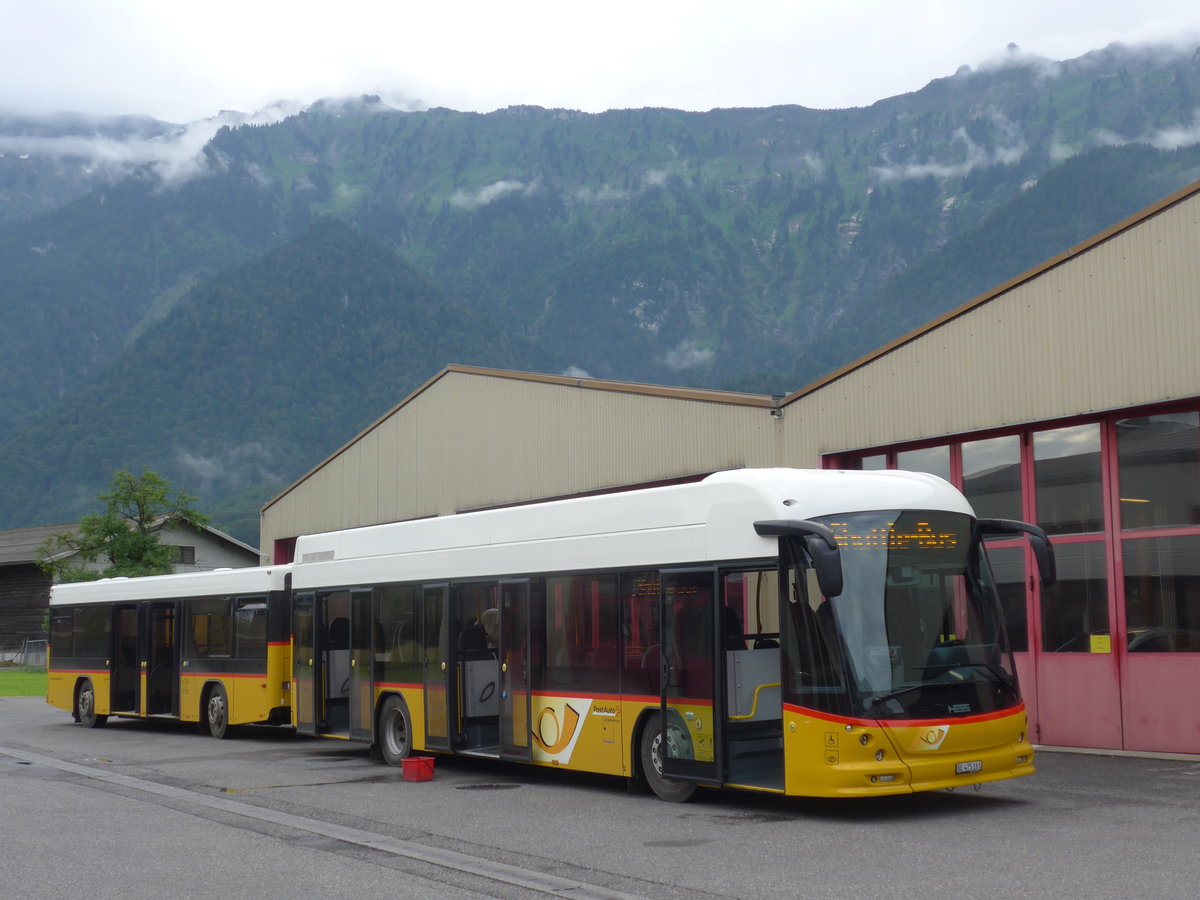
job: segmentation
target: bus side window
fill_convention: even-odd
[[[598,689],[616,693],[619,683],[618,660],[618,606],[615,577],[611,575],[580,575],[547,579],[545,625],[547,664],[547,683],[548,687]]]
[[[59,659],[68,658],[74,656],[74,643],[73,638],[74,620],[73,609],[64,608],[58,610],[51,619],[51,650],[53,655]]]
[[[652,571],[621,573],[620,589],[623,621],[622,628],[624,648],[622,690],[625,694],[658,696],[660,690],[659,682],[660,662],[660,625],[657,608],[660,586],[659,573]]]
[[[813,571],[795,564],[788,567],[788,613],[791,620],[787,635],[789,666],[789,695],[799,698],[811,693],[830,694],[845,693],[844,674],[845,661],[831,603],[820,594]]]
[[[188,614],[190,619],[189,627],[186,629],[187,639],[184,652],[189,658],[226,658],[232,656],[233,646],[233,635],[229,623],[231,599],[226,597],[204,599],[191,601]]]
[[[237,599],[237,609],[235,615],[235,634],[236,648],[235,655],[240,658],[265,659],[266,653],[266,602],[264,597],[246,597]]]

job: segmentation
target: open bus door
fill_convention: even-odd
[[[432,750],[451,750],[451,681],[453,674],[450,658],[450,643],[449,586],[445,584],[427,585],[423,588],[421,625],[423,654],[424,690],[425,748]]]
[[[373,736],[374,705],[372,628],[373,616],[372,601],[373,593],[372,589],[356,589],[351,592],[350,613],[351,624],[350,659],[350,705],[349,738],[370,741]]]
[[[499,714],[500,756],[505,759],[528,762],[532,759],[530,656],[530,581],[523,580],[500,583],[500,605],[501,621],[498,647],[500,664],[500,691]]]
[[[664,777],[685,782],[713,785],[722,784],[725,721],[724,696],[716,687],[724,682],[723,652],[718,654],[718,594],[714,569],[679,569],[661,571],[660,615],[662,624],[661,685],[661,712],[663,731],[660,753]]]
[[[315,594],[307,591],[294,594],[292,616],[293,660],[293,715],[296,731],[301,734],[316,735],[316,705],[314,701],[314,608]]]
[[[371,630],[372,614],[372,591],[368,589],[296,593],[293,601],[293,643],[294,715],[297,732],[370,740],[372,736],[373,698]]]
[[[142,604],[140,611],[146,621],[142,630],[141,667],[146,674],[145,691],[145,716],[160,715],[179,716],[179,649],[177,641],[178,602],[171,601]]]
[[[112,611],[112,644],[109,664],[111,677],[110,684],[110,709],[114,713],[141,714],[141,683],[139,659],[139,618],[137,605],[117,605]]]

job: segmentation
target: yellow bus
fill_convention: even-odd
[[[71,712],[76,720],[89,728],[103,725],[109,716],[167,718],[196,723],[217,738],[227,737],[231,726],[250,723],[290,724],[290,627],[284,567],[219,570],[211,573],[111,579],[53,586],[51,593],[47,700],[51,704]]]
[[[139,616],[141,692],[130,701],[111,652],[60,655],[57,634],[96,630],[77,617],[104,584],[55,587],[50,699],[89,725],[102,714],[173,715],[212,722],[215,690],[228,699],[228,723],[288,720],[302,734],[370,743],[389,764],[398,765],[414,751],[492,758],[642,780],[663,800],[686,800],[698,786],[731,787],[797,796],[864,797],[963,786],[1033,773],[1025,710],[984,545],[988,534],[1026,535],[1045,584],[1053,581],[1053,555],[1043,532],[1022,522],[976,519],[963,496],[941,479],[920,473],[746,469],[717,473],[697,482],[301,536],[291,565],[237,572],[264,582],[256,592],[214,586],[223,573],[137,579],[139,600],[96,600],[111,633],[88,651],[117,646],[122,608]],[[235,716],[225,664],[206,661],[203,676],[190,649],[205,635],[238,632],[239,601],[265,604],[269,645],[258,686],[270,699]],[[180,622],[185,648],[172,697],[153,683],[156,611]],[[216,619],[198,620],[192,606],[214,596],[230,599],[221,610],[204,606]]]
[[[393,765],[415,750],[488,757],[645,780],[662,799],[684,800],[701,784],[809,796],[873,796],[980,783],[1033,773],[1033,753],[999,602],[982,543],[986,533],[1029,534],[1046,581],[1053,579],[1053,558],[1043,532],[1024,523],[976,520],[963,496],[941,479],[919,473],[770,470],[723,471],[695,483],[550,502],[300,537],[293,566],[294,721],[299,732],[372,742]]]

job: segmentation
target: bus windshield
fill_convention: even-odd
[[[925,511],[873,511],[817,519],[832,530],[840,549],[844,581],[843,593],[833,599],[821,596],[799,542],[785,541],[789,561],[789,691],[791,702],[821,711],[860,718],[887,719],[972,716],[1008,708],[1019,702],[1015,671],[1004,630],[999,602],[979,538],[968,515]]]

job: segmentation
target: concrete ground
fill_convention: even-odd
[[[295,897],[301,895],[420,897],[762,897],[1079,898],[1194,897],[1200,875],[1200,758],[1151,758],[1059,752],[1040,752],[1036,776],[970,790],[865,801],[810,801],[734,792],[701,792],[692,803],[677,805],[627,791],[623,781],[468,759],[438,758],[433,781],[413,784],[378,762],[361,745],[301,738],[279,729],[244,729],[233,739],[219,742],[177,723],[116,721],[89,731],[38,698],[0,698],[0,893],[27,898]]]

